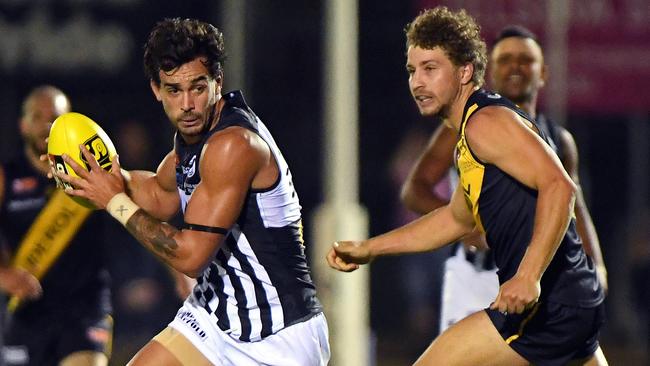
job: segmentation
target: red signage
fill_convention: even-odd
[[[568,107],[571,112],[650,112],[650,93],[648,89],[650,82],[650,3],[646,0],[577,0],[567,1],[559,0],[567,10],[567,83]],[[489,46],[501,28],[510,24],[520,24],[527,27],[537,34],[543,44],[547,44],[550,20],[549,1],[523,0],[446,0],[442,1],[428,0],[417,0],[419,9],[441,5],[445,5],[452,9],[465,8],[481,25],[483,35]]]

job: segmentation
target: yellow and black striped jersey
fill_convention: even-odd
[[[479,229],[484,232],[497,264],[500,283],[507,281],[515,274],[532,237],[537,203],[537,191],[524,185],[494,165],[483,162],[474,155],[466,140],[465,129],[468,123],[472,123],[472,116],[479,110],[487,106],[500,106],[513,110],[525,120],[548,143],[548,138],[537,125],[535,121],[511,102],[497,94],[478,89],[469,98],[464,109],[455,156],[456,165],[465,199]],[[603,292],[597,280],[593,263],[585,254],[575,228],[575,220],[571,219],[568,229],[553,259],[542,278],[542,291],[541,298],[568,305],[590,307],[599,304],[604,298]]]

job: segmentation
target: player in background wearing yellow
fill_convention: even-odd
[[[443,332],[416,362],[416,366],[429,365],[603,365],[607,364],[598,342],[599,330],[604,320],[604,292],[579,240],[572,217],[576,187],[549,144],[546,136],[533,119],[511,102],[499,95],[481,89],[487,61],[486,48],[475,20],[464,11],[452,12],[444,6],[421,12],[406,29],[409,88],[422,116],[438,116],[458,133],[455,158],[459,176],[459,183],[449,203],[405,226],[367,240],[335,242],[326,259],[332,268],[345,272],[354,271],[377,256],[422,252],[436,249],[455,241],[477,229],[486,234],[486,241],[493,253],[498,270],[499,293],[490,307],[466,317]]]
[[[216,27],[202,21],[175,18],[163,20],[154,27],[145,46],[144,64],[153,93],[177,131],[173,150],[163,159],[156,173],[139,171],[122,174],[117,159],[110,174],[99,168],[87,150],[82,150],[93,168],[90,174],[64,154],[64,158],[81,178],[57,175],[77,187],[68,194],[90,199],[97,207],[104,208],[119,221],[149,250],[175,269],[197,279],[198,283],[172,322],[133,358],[130,365],[232,365],[325,366],[329,359],[327,325],[311,279],[302,238],[301,208],[288,166],[267,128],[247,105],[240,90],[222,94],[224,51],[223,35]],[[184,227],[179,229],[166,223],[180,208],[184,214]]]
[[[600,248],[599,240],[580,188],[578,170],[578,154],[576,144],[570,132],[537,111],[538,93],[547,81],[547,71],[541,47],[535,35],[529,30],[520,26],[507,26],[498,34],[492,49],[489,66],[493,88],[496,92],[512,101],[530,116],[548,136],[562,163],[577,187],[575,207],[576,227],[586,252],[595,263],[601,283],[607,290],[607,273]],[[445,262],[440,328],[441,332],[461,319],[489,305],[499,292],[494,261],[481,235],[473,235],[455,247],[451,257]],[[447,203],[449,198],[437,196],[433,189],[448,173],[453,177],[452,182],[457,184],[457,176],[453,167],[453,151],[457,138],[456,132],[442,124],[432,136],[427,147],[421,154],[402,187],[402,201],[408,208],[420,214],[426,214]]]
[[[51,86],[40,86],[31,91],[23,102],[20,124],[24,147],[15,159],[2,164],[0,171],[0,230],[3,238],[2,247],[5,255],[0,266],[0,290],[11,296],[21,299],[21,303],[10,315],[9,324],[5,332],[5,346],[1,353],[7,365],[54,366],[107,366],[112,335],[112,327],[106,245],[102,236],[96,234],[103,231],[102,218],[97,214],[91,214],[52,266],[39,281],[32,275],[14,264],[13,258],[21,247],[28,244],[23,241],[29,229],[38,223],[37,215],[53,207],[55,184],[46,177],[51,168],[46,160],[40,160],[40,156],[47,153],[46,139],[51,123],[60,115],[70,111],[70,103],[67,96],[58,88]],[[60,221],[49,223],[54,238],[57,225],[66,223],[62,216]]]

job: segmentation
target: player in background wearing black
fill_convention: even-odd
[[[59,115],[70,111],[70,101],[62,91],[52,86],[40,86],[31,91],[24,101],[19,124],[24,146],[15,159],[2,164],[0,171],[0,227],[3,257],[0,266],[0,290],[14,298],[8,326],[5,330],[5,346],[2,353],[7,365],[54,366],[104,366],[108,363],[112,333],[112,326],[108,272],[106,264],[106,244],[102,235],[102,214],[90,214],[81,219],[75,235],[70,241],[58,236],[63,226],[68,224],[68,213],[77,212],[81,207],[63,195],[64,203],[59,204],[54,182],[46,177],[50,169],[48,161],[39,158],[47,152],[46,138],[51,124]],[[19,266],[16,256],[24,250],[31,250],[34,256],[41,259],[54,254],[51,250],[42,251],[37,248],[39,244],[52,244],[60,239],[65,248],[40,280]],[[55,219],[37,220],[38,214],[53,211]],[[36,236],[27,235],[32,227]]]

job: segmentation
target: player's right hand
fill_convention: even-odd
[[[4,267],[0,269],[0,290],[1,290],[21,300],[28,299],[36,299],[40,297],[42,293],[42,288],[39,281],[30,273],[22,268],[14,267]]]
[[[503,283],[500,287],[497,297],[494,302],[490,305],[490,309],[499,311],[504,314],[520,314],[534,306],[538,302],[541,292],[540,279],[533,279],[516,274],[512,278]]]
[[[359,268],[361,264],[369,263],[372,259],[370,251],[365,241],[340,241],[333,243],[332,247],[326,257],[328,263],[331,268],[344,272],[351,272]]]

